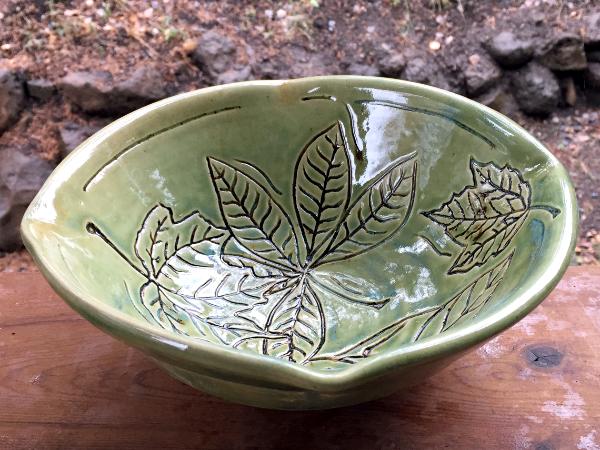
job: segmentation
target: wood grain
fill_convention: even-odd
[[[133,449],[342,448],[394,449],[398,448],[523,449],[600,449],[600,268],[571,268],[552,295],[523,321],[421,385],[385,399],[353,407],[323,412],[285,412],[262,410],[226,403],[198,392],[167,376],[138,352],[106,336],[78,316],[59,300],[39,274],[0,274],[0,449]]]

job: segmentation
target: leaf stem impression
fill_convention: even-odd
[[[111,240],[97,225],[92,222],[88,222],[86,225],[86,230],[91,234],[95,235],[99,237],[111,248],[126,262],[137,272],[145,278],[148,279],[148,275],[141,269],[114,243]]]
[[[542,210],[547,212],[551,215],[553,219],[557,217],[561,212],[561,210],[557,208],[548,205],[544,205],[543,204],[539,205],[533,205],[529,208],[532,210]]]

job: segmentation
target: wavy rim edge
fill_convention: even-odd
[[[211,370],[236,377],[241,373],[260,384],[281,384],[282,376],[287,380],[284,384],[302,389],[332,393],[341,392],[402,367],[421,364],[452,354],[457,354],[485,341],[515,324],[541,303],[559,282],[567,268],[576,243],[578,224],[578,212],[574,188],[565,168],[548,149],[518,124],[500,113],[465,97],[438,88],[402,80],[373,77],[334,75],[284,80],[243,82],[205,88],[173,96],[143,107],[111,123],[78,146],[55,170],[34,198],[24,215],[20,228],[24,243],[45,278],[64,301],[98,328],[134,347],[151,347],[175,365],[185,362],[194,365],[202,364],[202,359],[210,358],[212,365]],[[333,81],[355,83],[364,82],[397,91],[413,93],[442,102],[450,100],[459,108],[478,110],[518,133],[527,144],[543,154],[560,174],[566,226],[554,256],[541,275],[528,286],[519,286],[503,307],[484,319],[457,330],[447,332],[386,352],[340,371],[328,373],[289,363],[276,358],[239,350],[171,333],[140,321],[105,304],[95,296],[84,296],[77,293],[63,277],[46,263],[42,246],[38,244],[28,230],[28,221],[35,221],[31,208],[43,197],[48,187],[61,182],[56,175],[64,164],[85,147],[93,147],[113,133],[151,112],[190,97],[210,95],[233,88],[276,87],[291,83],[316,83],[320,81]],[[177,357],[169,356],[171,352],[177,352]]]

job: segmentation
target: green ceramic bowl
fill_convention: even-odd
[[[541,302],[562,276],[573,250],[577,225],[576,199],[565,169],[543,146],[508,118],[467,99],[435,88],[393,80],[345,76],[233,84],[184,94],[150,105],[115,122],[86,141],[57,168],[26,212],[22,225],[24,241],[52,286],[72,307],[99,328],[148,354],[174,377],[197,388],[232,401],[269,408],[296,409],[330,408],[375,399],[417,382],[519,320]]]

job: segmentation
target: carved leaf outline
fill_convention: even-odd
[[[442,333],[462,322],[463,322],[476,315],[493,297],[511,263],[514,253],[514,251],[493,268],[479,276],[475,280],[428,316],[427,320],[423,322],[414,336],[413,341],[417,341],[424,338]]]
[[[157,277],[163,267],[171,257],[184,247],[206,241],[220,244],[228,235],[228,231],[213,224],[196,212],[184,217],[178,221],[175,220],[172,209],[162,204],[158,204],[151,209],[144,218],[141,226],[137,233],[134,247],[136,256],[142,264],[146,272],[151,279]]]
[[[236,312],[232,314],[232,309],[216,303],[211,305],[205,304],[191,304],[183,295],[177,294],[152,281],[148,281],[140,289],[140,299],[141,305],[159,325],[176,333],[203,339],[212,342],[218,342],[228,345],[242,336],[255,333],[258,325],[236,313],[244,310],[238,306]],[[145,316],[144,311],[139,311]]]
[[[280,269],[259,263],[251,258],[228,253],[237,251],[235,245],[228,245],[232,240],[228,230],[215,226],[196,212],[177,221],[170,207],[159,204],[150,210],[143,221],[137,235],[135,251],[145,268],[148,280],[139,290],[143,316],[151,316],[159,325],[179,333],[209,338],[214,336],[220,341],[228,344],[248,333],[255,333],[262,328],[252,317],[253,310],[267,303],[271,294],[276,293],[278,286],[286,283],[286,278]]]
[[[508,269],[514,255],[514,251],[497,265],[480,275],[466,287],[461,290],[450,299],[439,306],[431,307],[408,315],[386,326],[352,346],[335,353],[317,356],[314,360],[323,360],[336,361],[353,364],[372,355],[378,348],[393,340],[404,343],[413,342],[442,333],[476,315],[491,301]]]
[[[321,291],[327,294],[336,296],[337,298],[347,302],[371,307],[375,309],[380,309],[390,302],[392,297],[382,295],[378,287],[365,279],[356,279],[343,273],[339,273],[327,271],[314,271],[308,275],[309,280]]]
[[[232,235],[240,245],[257,257],[261,259],[283,267],[292,268],[297,266],[298,245],[295,233],[289,218],[268,191],[257,181],[239,169],[215,158],[208,157],[209,172],[216,192],[222,217]]]
[[[288,360],[292,362],[302,363],[310,360],[320,349],[324,345],[326,330],[325,317],[321,302],[307,278],[303,277],[285,293],[272,309],[267,319],[266,328],[267,333],[272,337],[264,340],[263,347],[263,353]]]
[[[139,295],[141,305],[151,317],[162,327],[180,334],[187,334],[186,320],[190,320],[187,314],[175,307],[169,300],[165,298],[163,293],[155,282],[149,281],[140,286]],[[140,310],[138,305],[134,303],[142,315],[145,316],[144,311]]]
[[[388,239],[393,235],[405,224],[409,217],[414,203],[417,171],[416,151],[394,163],[381,174],[356,200],[349,209],[334,235],[321,260],[320,264],[347,259],[365,253]]]
[[[236,267],[241,269],[246,268],[251,270],[254,276],[259,278],[270,277],[293,277],[297,273],[284,267],[281,267],[269,264],[269,262],[256,257],[248,252],[245,248],[241,247],[237,241],[230,235],[223,243],[221,247],[221,260],[230,267]]]
[[[302,241],[298,240],[292,221],[268,188],[238,167],[213,157],[206,158],[224,226],[217,226],[196,211],[178,220],[170,207],[159,204],[149,210],[136,235],[133,249],[143,268],[128,262],[148,279],[140,288],[138,308],[144,316],[175,332],[243,348],[248,344],[258,342],[259,352],[305,365],[323,348],[326,336],[326,320],[320,296],[327,291],[354,303],[381,308],[391,299],[369,301],[359,289],[365,285],[353,283],[342,275],[322,280],[327,289],[316,291],[317,280],[310,272],[321,263],[348,258],[364,253],[385,241],[405,223],[412,209],[415,193],[417,162],[413,153],[393,163],[365,188],[351,206],[352,179],[349,149],[343,123],[337,121],[313,137],[299,154],[294,174],[292,197]],[[256,343],[246,348],[257,348]]]
[[[351,190],[351,177],[348,145],[343,125],[338,121],[315,136],[302,150],[297,160],[294,173],[293,186],[294,190],[293,195],[294,207],[300,230],[305,253],[304,262],[309,262],[321,255],[318,249],[323,250],[328,239],[339,223],[349,203]]]
[[[493,163],[480,163],[471,158],[470,167],[474,184],[455,194],[445,203],[440,208],[422,213],[428,218],[443,227],[446,235],[463,248],[448,271],[449,274],[466,272],[477,266],[483,265],[493,256],[497,256],[506,248],[525,222],[531,207],[531,192],[529,183],[525,181],[519,171],[507,165],[500,167]]]

